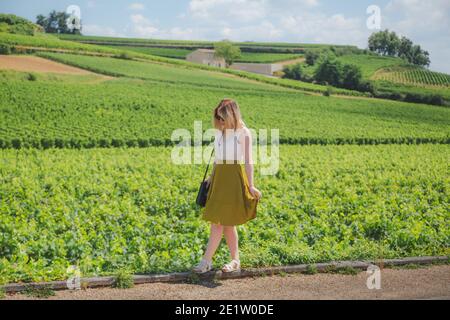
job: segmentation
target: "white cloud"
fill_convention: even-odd
[[[256,20],[265,18],[268,13],[269,0],[191,0],[189,4],[189,10],[188,14],[190,15],[195,19],[201,19],[205,22],[230,23],[238,23],[254,21]]]
[[[145,7],[144,4],[140,3],[131,3],[128,8],[131,10],[140,11],[144,10]]]
[[[328,43],[335,44],[352,44],[364,47],[366,43],[368,33],[362,19],[352,18],[348,18],[341,14],[335,14],[330,16],[320,13],[311,13],[306,12],[296,15],[279,16],[280,24],[291,41],[302,42]]]
[[[122,33],[118,32],[114,29],[110,27],[106,27],[97,25],[83,25],[82,28],[82,33],[85,35],[95,35],[102,36],[119,37],[123,37],[126,36]]]
[[[151,37],[158,33],[158,28],[149,20],[142,15],[140,14],[134,14],[130,16],[130,18],[133,24],[132,31],[133,32],[135,36],[142,37]]]
[[[283,35],[283,30],[274,26],[270,21],[264,20],[261,23],[253,25],[248,26],[232,27],[224,27],[217,36],[213,37],[216,39],[222,39],[227,38],[236,41],[269,41],[276,40],[280,39]]]
[[[420,1],[418,0],[391,0],[382,12],[383,22],[383,28],[388,28],[395,31],[399,34],[408,37],[414,42],[421,45],[422,48],[430,52],[430,58],[432,62],[430,68],[438,71],[450,73],[450,65],[448,62],[448,56],[450,56],[450,1],[446,0]]]
[[[146,38],[163,39],[184,40],[197,39],[202,39],[198,31],[191,28],[171,27],[173,28],[163,29],[158,26],[158,21],[153,22],[146,18],[140,14],[134,14],[129,17],[132,23],[131,31],[131,36],[138,37]]]

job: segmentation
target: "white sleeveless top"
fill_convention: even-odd
[[[222,133],[220,130],[216,130],[215,137],[214,145],[215,151],[215,159],[216,163],[225,163],[225,161],[237,161],[243,164],[244,160],[244,140],[242,139],[244,131],[243,129],[231,130],[226,131],[222,137]]]

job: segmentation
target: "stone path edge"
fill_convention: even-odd
[[[412,264],[415,265],[427,265],[437,263],[450,262],[450,256],[427,256],[423,257],[413,257],[393,259],[366,261],[336,261],[332,262],[283,266],[241,269],[241,272],[225,273],[221,271],[212,271],[202,274],[196,274],[192,272],[185,272],[161,274],[139,274],[133,275],[134,285],[159,282],[171,282],[175,283],[179,282],[188,281],[197,275],[199,280],[213,279],[217,280],[242,278],[269,275],[274,275],[284,273],[302,273],[308,270],[312,266],[316,268],[318,272],[324,272],[330,268],[351,268],[365,270],[371,265],[377,265],[381,268],[386,267],[403,266]],[[69,290],[66,281],[53,281],[47,282],[16,283],[0,286],[0,290],[2,290],[6,293],[18,293],[26,290],[30,288],[39,289],[47,288],[53,290]],[[103,277],[80,278],[80,282],[84,288],[111,287],[114,283],[115,276],[105,276]]]

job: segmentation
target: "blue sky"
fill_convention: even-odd
[[[74,0],[44,0],[36,1],[14,0],[0,0],[0,12],[17,14],[34,21],[37,14],[46,14],[52,10],[65,11],[70,4],[80,6],[83,26],[83,34],[111,36],[168,39],[203,40],[220,40],[225,38],[237,41],[258,41],[351,44],[364,48],[367,46],[367,37],[375,30],[369,30],[366,24],[369,15],[366,11],[370,5],[377,5],[381,11],[381,29],[388,28],[408,37],[430,52],[432,62],[431,69],[438,71],[450,73],[450,64],[447,59],[450,55],[450,0],[386,0],[378,1],[356,0],[337,1],[325,0],[145,0],[138,1]]]

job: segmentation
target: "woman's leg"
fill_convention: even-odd
[[[210,236],[205,254],[204,255],[204,259],[211,261],[213,256],[219,245],[222,239],[223,227],[222,225],[214,224],[212,222],[210,230]]]
[[[224,226],[224,234],[229,248],[230,250],[232,260],[233,259],[239,260],[238,238],[238,235],[236,226]]]

